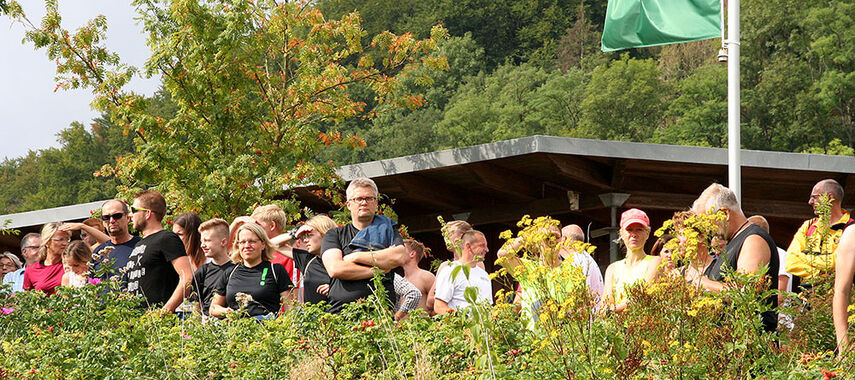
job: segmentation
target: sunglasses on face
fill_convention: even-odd
[[[141,211],[152,211],[149,209],[140,207],[130,206],[129,205],[130,211],[131,213],[135,213]]]
[[[106,215],[102,215],[101,217],[102,221],[107,221],[114,220],[118,220],[125,216],[126,214],[122,212]]]

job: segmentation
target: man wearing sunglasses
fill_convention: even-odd
[[[163,228],[162,221],[166,213],[166,201],[158,191],[147,190],[136,194],[130,210],[133,226],[143,237],[133,250],[126,266],[128,279],[127,286],[128,292],[145,297],[147,307],[162,307],[161,311],[171,313],[183,302],[192,277],[190,262],[181,239],[174,233]]]
[[[106,265],[110,266],[106,274],[110,276],[117,275],[120,273],[117,269],[124,268],[127,264],[132,251],[141,238],[130,234],[129,231],[129,222],[130,216],[128,206],[124,201],[113,199],[105,202],[102,206],[101,220],[109,236],[109,240],[99,245],[95,250],[93,256],[93,270],[97,275],[101,270],[102,266]],[[124,284],[127,278],[121,278]]]

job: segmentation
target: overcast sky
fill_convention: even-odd
[[[98,114],[90,108],[92,93],[87,90],[59,90],[55,92],[55,62],[48,60],[45,50],[35,50],[30,43],[21,44],[25,30],[21,25],[13,24],[7,16],[0,16],[0,159],[22,157],[29,151],[59,146],[55,135],[74,121],[78,121],[88,126]],[[119,54],[124,63],[140,68],[149,54],[141,28],[134,19],[136,12],[130,5],[130,0],[59,0],[62,24],[66,29],[75,30],[99,14],[106,16],[108,26],[106,43],[108,47]],[[19,0],[31,21],[38,26],[44,13],[43,0]],[[137,93],[151,95],[159,86],[159,79],[136,78],[128,86]]]

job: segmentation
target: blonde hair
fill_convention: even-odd
[[[307,220],[304,224],[311,227],[322,235],[324,235],[330,230],[339,226],[330,218],[326,215],[317,215]]]
[[[257,218],[267,222],[275,223],[276,227],[279,231],[283,231],[287,223],[287,217],[284,211],[278,206],[274,204],[270,204],[258,207],[254,210],[251,216],[253,219]]]
[[[218,238],[229,238],[229,224],[223,219],[219,218],[215,218],[209,220],[202,223],[198,228],[199,233],[209,230],[215,231]]]
[[[62,253],[62,259],[64,263],[68,260],[74,260],[78,262],[85,263],[89,263],[92,258],[92,252],[90,248],[86,243],[81,240],[75,240],[70,243]]]
[[[272,260],[274,249],[265,231],[260,225],[252,223],[243,223],[235,232],[235,238],[232,247],[232,251],[230,257],[232,261],[237,264],[243,264],[243,259],[240,254],[239,243],[239,236],[240,232],[246,230],[252,232],[263,243],[264,247],[262,254],[262,260]]]
[[[62,222],[52,222],[46,224],[42,227],[41,234],[41,244],[38,253],[39,261],[44,261],[47,257],[48,243],[52,241],[53,236],[58,232]]]

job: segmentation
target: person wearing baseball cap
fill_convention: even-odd
[[[626,287],[639,282],[650,283],[656,277],[661,257],[648,255],[644,252],[644,247],[650,234],[650,220],[645,212],[635,208],[622,212],[620,223],[620,234],[621,240],[626,249],[626,257],[609,265],[605,273],[605,281],[603,302],[606,310],[621,312],[627,307],[627,298],[625,292]]]

